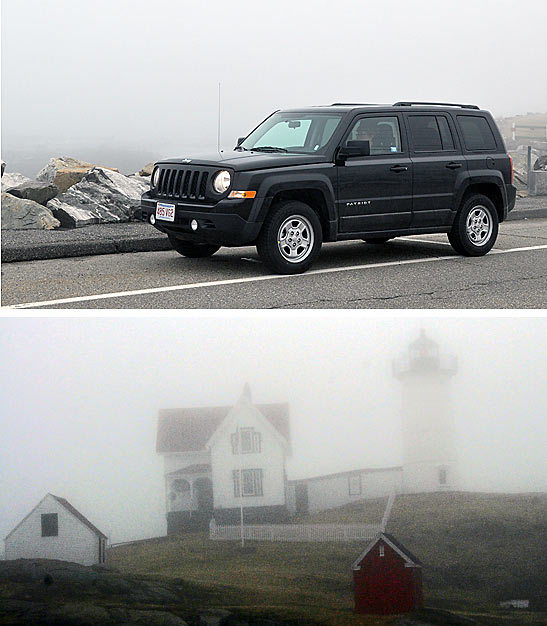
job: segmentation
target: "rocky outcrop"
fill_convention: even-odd
[[[147,177],[151,176],[154,166],[155,162],[150,162],[141,169],[138,173],[138,175],[145,177]]]
[[[148,183],[135,177],[128,177],[112,170],[96,167],[84,175],[81,181],[74,185],[70,189],[48,202],[47,206],[64,227],[74,228],[91,224],[104,223],[126,222],[131,220],[140,204],[141,194],[148,189]]]
[[[1,197],[1,206],[2,230],[21,230],[36,229],[49,230],[60,226],[60,222],[55,218],[49,209],[31,200],[23,199],[14,196],[9,193],[2,192]]]
[[[105,166],[100,166],[70,157],[57,157],[51,158],[48,163],[36,176],[37,180],[45,182],[54,183],[59,189],[61,193],[65,192],[72,186],[77,183],[92,169],[96,167],[119,172],[118,168],[113,168]]]
[[[19,198],[31,200],[46,207],[48,201],[54,198],[59,192],[57,186],[51,183],[36,181],[27,181],[9,189],[10,194]]]
[[[7,172],[2,175],[1,182],[1,189],[3,192],[8,191],[22,184],[27,184],[33,182],[31,179],[27,177],[22,174],[13,172]]]

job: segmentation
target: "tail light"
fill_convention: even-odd
[[[511,174],[510,181],[512,185],[513,183],[513,160],[511,156],[509,155],[511,167]]]

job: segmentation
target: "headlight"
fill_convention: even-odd
[[[218,172],[213,181],[213,187],[217,193],[221,194],[228,190],[230,186],[231,180],[231,176],[229,172],[225,170]]]
[[[156,167],[153,172],[151,179],[151,184],[152,188],[156,188],[158,184],[159,180],[160,168]]]

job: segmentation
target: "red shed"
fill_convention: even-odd
[[[421,562],[405,548],[392,536],[386,533],[381,533],[373,540],[356,560],[352,566],[354,578],[355,613],[380,614],[391,614],[406,613],[423,606]]]

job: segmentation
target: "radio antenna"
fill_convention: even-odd
[[[220,148],[221,126],[221,84],[219,81],[218,86],[218,122],[217,145],[217,149],[220,154]]]

